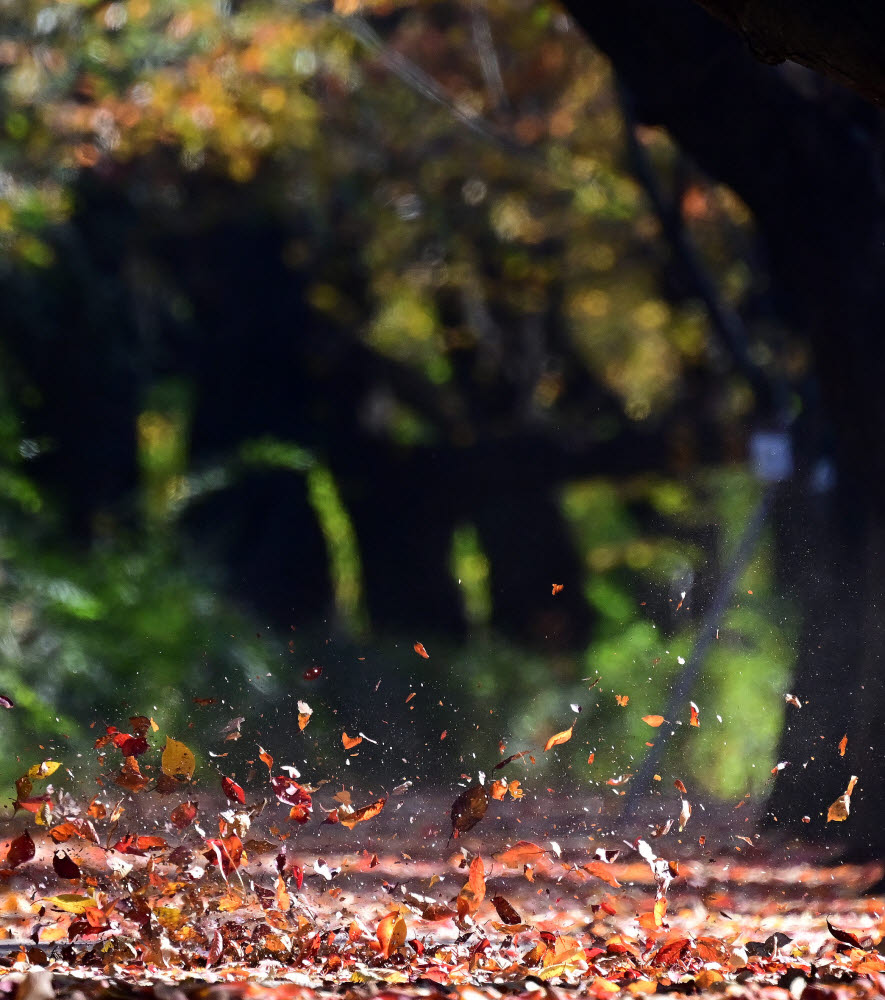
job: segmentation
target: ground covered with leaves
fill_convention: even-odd
[[[662,822],[637,824],[632,838],[612,829],[602,801],[526,793],[521,779],[464,773],[454,802],[420,793],[408,782],[358,803],[344,786],[305,783],[295,766],[281,766],[259,746],[245,788],[222,772],[208,785],[193,782],[196,758],[187,745],[168,736],[160,746],[152,719],[134,716],[125,733],[110,725],[96,742],[101,770],[96,795],[82,800],[51,782],[68,771],[57,761],[35,763],[18,779],[14,826],[2,849],[0,912],[0,991],[19,1000],[134,996],[226,998],[269,993],[281,999],[306,995],[495,997],[536,993],[593,995],[715,992],[735,996],[842,998],[885,994],[883,900],[863,893],[880,873],[874,866],[819,866],[796,854],[768,848],[736,819],[704,813],[713,837],[685,831],[692,813],[688,792],[677,779],[672,816]],[[522,752],[501,761],[495,775],[526,761]],[[352,752],[364,737],[342,734],[342,746]],[[547,751],[567,739],[561,732],[548,741]]]

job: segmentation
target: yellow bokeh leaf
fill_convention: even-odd
[[[168,736],[161,758],[161,766],[163,773],[172,778],[182,776],[189,780],[193,777],[196,764],[194,755],[186,745]]]

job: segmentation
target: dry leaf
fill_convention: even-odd
[[[490,798],[488,793],[482,785],[474,785],[467,789],[457,798],[452,807],[451,812],[452,832],[451,836],[457,839],[461,833],[467,832],[483,819],[486,813]]]
[[[345,732],[342,733],[342,743],[345,750],[349,750],[361,744],[363,740],[361,736],[351,737]]]
[[[665,722],[665,718],[660,715],[647,715],[641,718],[645,723],[654,728],[658,728]]]
[[[465,916],[475,914],[485,897],[486,887],[484,873],[484,866],[480,856],[475,856],[471,862],[468,879],[458,895],[456,903],[459,919],[463,920]]]
[[[181,776],[188,780],[192,780],[195,769],[195,756],[186,745],[168,736],[161,757],[161,769],[168,777],[173,778]]]
[[[571,739],[573,734],[574,722],[570,728],[555,734],[548,739],[544,747],[545,752],[551,750],[554,746],[561,745],[567,742]]]
[[[388,799],[382,798],[373,802],[368,805],[355,810],[347,816],[339,811],[339,816],[340,824],[351,830],[356,824],[373,818],[379,814],[383,809]]]
[[[830,805],[827,816],[827,822],[835,821],[840,822],[848,818],[850,810],[850,798],[856,783],[858,779],[857,776],[852,776],[845,792]]]

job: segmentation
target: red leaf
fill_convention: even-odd
[[[241,804],[245,804],[245,793],[241,786],[228,777],[223,776],[221,780],[222,789],[227,798],[233,801],[239,802]]]
[[[182,830],[189,826],[195,820],[197,813],[197,803],[189,801],[177,806],[172,812],[170,816],[170,820],[177,829]]]
[[[416,653],[423,658],[429,659],[429,654],[426,650],[422,643],[416,642],[413,647]]]
[[[6,860],[9,867],[14,868],[33,859],[36,852],[35,844],[27,830],[11,841]]]

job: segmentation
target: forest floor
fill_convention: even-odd
[[[504,997],[635,996],[652,993],[705,994],[795,1000],[838,1000],[885,995],[885,899],[865,891],[883,874],[879,866],[821,865],[809,849],[787,849],[751,836],[743,823],[708,834],[657,828],[628,841],[592,821],[564,822],[572,803],[548,804],[502,824],[460,821],[459,837],[448,839],[448,807],[427,803],[416,813],[367,811],[362,826],[344,808],[337,824],[318,824],[312,832],[263,817],[249,829],[243,811],[222,812],[220,836],[205,832],[187,809],[145,834],[123,834],[119,817],[85,815],[7,838],[0,890],[0,993],[16,1000],[151,998],[162,1000],[233,1000],[257,996],[288,1000],[326,996],[361,998],[457,997],[467,1000]],[[287,808],[295,796],[292,784],[275,786]]]

